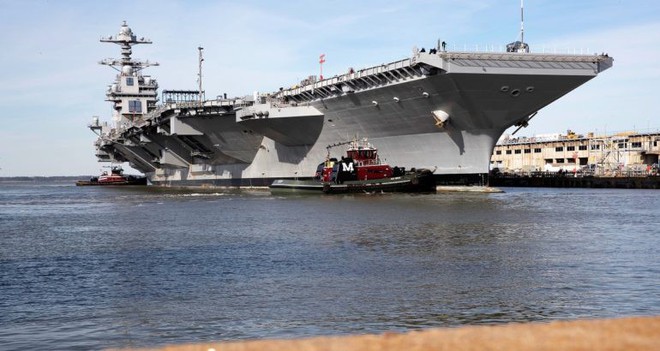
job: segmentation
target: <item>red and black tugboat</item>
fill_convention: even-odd
[[[81,180],[76,182],[76,186],[90,186],[113,185],[147,185],[147,179],[145,176],[125,175],[123,173],[123,169],[119,166],[113,166],[108,174],[107,170],[97,177],[93,177],[88,181],[83,181]]]
[[[314,178],[310,180],[282,179],[275,180],[270,186],[271,192],[305,191],[329,193],[382,192],[435,192],[436,187],[433,172],[427,169],[414,169],[406,170],[405,168],[393,167],[381,161],[378,155],[378,150],[364,139],[329,146],[326,161],[318,165]],[[345,156],[340,159],[330,157],[330,148],[346,144],[350,144]]]

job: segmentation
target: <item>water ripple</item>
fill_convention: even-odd
[[[173,343],[401,331],[432,327],[658,314],[660,310],[660,265],[656,253],[659,241],[656,219],[660,201],[656,191],[621,190],[511,189],[502,194],[461,194],[312,197],[273,197],[263,191],[234,191],[137,188],[82,188],[33,184],[0,185],[0,328],[2,349],[86,349],[151,346]]]

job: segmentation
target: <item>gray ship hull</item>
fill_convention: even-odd
[[[341,96],[311,103],[317,110],[326,112],[324,118],[318,122],[322,127],[316,140],[312,143],[300,145],[285,145],[265,136],[250,149],[256,151],[251,163],[220,164],[210,167],[207,174],[195,174],[185,167],[171,174],[162,171],[146,173],[154,184],[221,185],[268,185],[275,178],[312,177],[318,163],[326,157],[328,145],[358,137],[368,137],[390,164],[401,166],[434,169],[440,182],[471,182],[484,180],[481,176],[487,173],[493,148],[501,135],[509,127],[593,77],[588,75],[579,76],[503,75],[495,77],[483,74],[473,75],[447,74],[400,84],[386,88]],[[511,86],[535,86],[534,92],[515,98],[499,91],[503,82]],[[451,111],[452,120],[440,129],[431,113],[438,109]],[[291,121],[288,127],[292,136],[306,133],[297,129],[296,121]],[[223,130],[225,126],[206,127],[202,131]],[[219,140],[211,137],[210,145]],[[394,96],[399,98],[398,103],[393,100]],[[383,101],[374,106],[373,101]],[[429,96],[422,96],[425,91]]]
[[[505,130],[514,125],[524,126],[537,111],[589,80],[612,65],[612,58],[602,55],[542,55],[526,53],[467,53],[442,52],[416,53],[411,58],[369,68],[319,81],[313,81],[269,94],[255,95],[251,98],[220,99],[196,102],[169,103],[151,110],[129,123],[102,130],[96,145],[99,159],[120,162],[126,161],[146,175],[153,185],[268,186],[275,179],[303,179],[312,177],[318,164],[326,158],[329,145],[365,137],[380,150],[380,154],[390,165],[432,169],[440,182],[466,183],[483,181],[488,169],[491,155],[497,141]],[[332,152],[341,155],[344,150],[338,149]]]

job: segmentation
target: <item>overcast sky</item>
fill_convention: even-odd
[[[318,55],[325,53],[324,75],[344,73],[349,67],[361,68],[409,57],[413,46],[430,48],[441,38],[450,50],[502,49],[506,44],[519,38],[520,0],[359,1],[180,1],[170,0],[90,1],[0,0],[0,68],[0,176],[97,174],[102,165],[95,160],[93,142],[97,137],[86,128],[93,115],[110,122],[111,104],[105,101],[105,88],[114,80],[115,70],[97,63],[104,58],[120,58],[118,45],[98,42],[101,36],[116,35],[124,19],[138,37],[151,38],[153,45],[136,45],[133,50],[133,58],[159,62],[161,66],[148,68],[143,72],[158,80],[160,89],[196,89],[197,47],[204,46],[204,88],[209,98],[226,92],[230,96],[249,95],[254,91],[271,92],[282,86],[289,86],[312,74],[318,74]],[[601,0],[526,0],[525,5],[525,40],[534,52],[607,53],[615,58],[614,67],[542,110],[519,135],[564,132],[569,129],[582,133],[590,132],[607,133],[631,130],[642,132],[659,131],[658,104],[660,96],[660,2],[656,0],[640,1]]]

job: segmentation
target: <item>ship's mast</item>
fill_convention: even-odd
[[[524,0],[521,0],[520,4],[520,40],[512,43],[507,44],[506,50],[507,52],[524,53],[529,53],[529,46],[525,43],[524,38]]]
[[[202,79],[202,62],[204,61],[203,56],[203,47],[199,46],[201,47],[198,47],[199,55],[199,71],[198,75],[199,95],[199,103],[203,102],[204,98],[203,96]]]
[[[524,43],[524,0],[521,0],[521,43]]]
[[[119,72],[116,77],[114,83],[110,85],[106,93],[106,101],[112,102],[114,111],[112,117],[116,127],[127,127],[134,124],[147,113],[155,109],[158,99],[157,82],[149,76],[144,76],[140,73],[144,68],[159,65],[155,62],[132,60],[132,46],[139,44],[152,44],[151,40],[136,37],[125,21],[124,21],[118,34],[114,36],[101,37],[101,42],[118,44],[121,48],[121,59],[115,59],[110,58],[98,62],[111,67]]]
[[[119,34],[115,36],[101,37],[100,42],[114,43],[120,45],[122,50],[121,53],[122,57],[120,60],[114,59],[106,59],[99,62],[100,64],[107,65],[127,75],[150,66],[158,66],[158,62],[140,61],[133,61],[131,57],[132,51],[131,46],[139,44],[151,44],[152,41],[143,37],[137,38],[132,32],[132,31],[124,20],[119,33]]]

